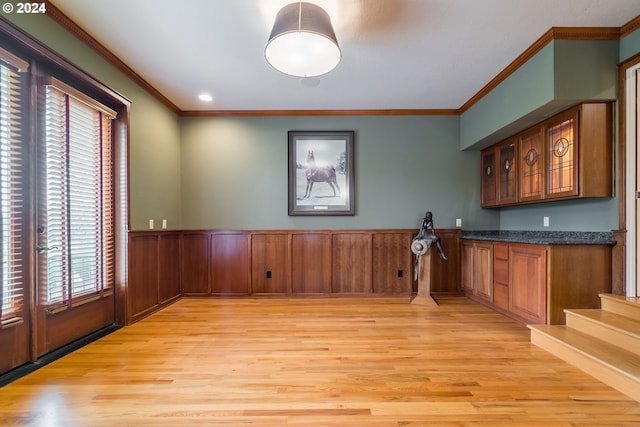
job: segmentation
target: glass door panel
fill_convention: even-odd
[[[514,141],[509,141],[499,147],[498,152],[500,164],[499,173],[499,196],[498,200],[499,204],[508,204],[517,202],[517,193],[516,188],[517,184],[516,173],[517,168],[516,161],[516,145]]]
[[[547,169],[547,197],[561,197],[577,195],[577,169],[576,164],[577,160],[576,129],[577,118],[574,112],[571,116],[562,118],[559,123],[550,125],[547,130],[547,150],[548,154]]]
[[[542,133],[540,127],[531,132],[521,136],[519,142],[520,161],[519,168],[520,172],[519,195],[519,201],[535,200],[539,200],[543,198],[543,154]]]

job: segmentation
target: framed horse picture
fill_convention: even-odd
[[[288,138],[289,147],[288,154],[288,174],[289,192],[288,215],[355,215],[354,200],[355,193],[354,180],[354,131],[288,131]]]

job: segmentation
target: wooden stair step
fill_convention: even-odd
[[[528,325],[531,332],[531,342],[589,374],[604,383],[618,390],[636,400],[640,402],[640,355],[631,352],[576,330],[565,325]]]
[[[601,293],[600,296],[602,310],[616,313],[616,314],[640,320],[640,298],[634,297],[628,297],[610,294]]]
[[[590,335],[634,353],[640,355],[640,319],[635,319],[599,309],[565,309],[566,321],[566,325],[586,334]]]

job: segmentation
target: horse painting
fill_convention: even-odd
[[[313,150],[308,150],[306,162],[308,167],[305,171],[307,182],[306,190],[304,198],[310,197],[315,182],[324,182],[328,183],[332,190],[335,198],[336,194],[336,189],[340,193],[340,188],[337,182],[335,169],[333,166],[317,167]]]

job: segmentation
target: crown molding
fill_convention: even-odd
[[[640,15],[638,16],[622,26],[620,29],[621,37],[619,38],[624,38],[632,32],[640,28]]]
[[[45,0],[47,4],[47,15],[64,28],[86,44],[179,116],[192,117],[243,116],[369,116],[393,115],[397,116],[408,115],[459,115],[464,113],[528,61],[553,40],[619,40],[640,27],[640,16],[633,19],[621,27],[555,27],[551,28],[458,109],[383,109],[333,110],[205,110],[201,111],[181,110],[160,92],[104,46],[53,5],[50,0]]]
[[[184,117],[198,117],[245,116],[319,116],[423,116],[446,115],[458,115],[458,109],[353,109],[351,110],[206,110],[202,111],[198,110],[191,110],[183,111],[179,114]]]
[[[180,114],[181,110],[153,86],[137,73],[123,61],[79,26],[48,0],[45,0],[46,4],[46,14],[53,20],[88,46],[154,97],[168,108],[177,114]]]
[[[620,38],[620,29],[613,27],[553,27],[546,32],[527,49],[488,83],[478,92],[473,96],[459,109],[460,115],[468,110],[481,99],[503,82],[517,70],[539,52],[552,41],[557,40],[615,40]]]

